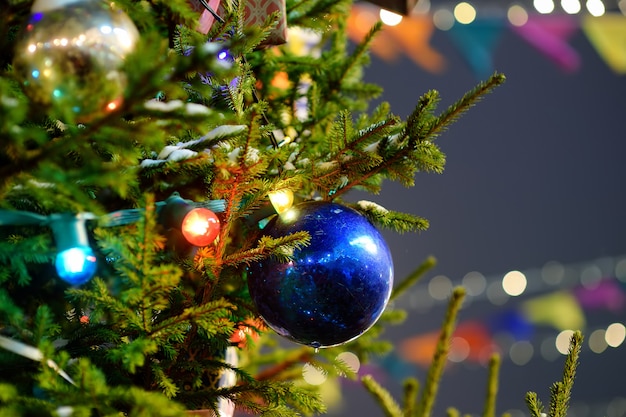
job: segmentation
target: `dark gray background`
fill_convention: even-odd
[[[415,188],[408,189],[388,182],[380,196],[352,196],[377,202],[390,209],[414,213],[430,219],[431,229],[420,234],[384,233],[394,257],[397,279],[403,278],[425,257],[432,254],[438,259],[438,266],[429,276],[444,274],[457,283],[469,271],[478,271],[489,277],[498,277],[513,269],[526,270],[541,267],[552,260],[566,265],[625,254],[626,217],[624,213],[626,174],[624,167],[626,144],[623,131],[626,119],[626,78],[616,75],[602,60],[580,30],[569,43],[581,54],[582,66],[575,74],[566,74],[515,35],[506,30],[493,53],[496,69],[506,74],[507,82],[465,115],[438,140],[447,155],[447,168],[443,174],[418,174]],[[445,33],[436,31],[432,45],[447,58],[447,70],[441,75],[429,74],[405,58],[394,64],[375,58],[366,73],[366,80],[380,84],[385,90],[383,99],[390,102],[395,113],[404,117],[411,112],[419,96],[429,89],[439,90],[442,97],[441,110],[476,84],[477,79]],[[572,417],[623,416],[626,411],[607,411],[607,405],[617,397],[626,397],[626,347],[608,349],[599,355],[584,349],[573,396]],[[525,410],[524,395],[528,390],[537,391],[544,404],[548,404],[549,386],[561,376],[562,359],[550,362],[536,355],[526,366],[518,366],[504,360],[497,409],[498,415],[509,409]],[[463,413],[481,414],[487,370],[483,367],[458,365],[447,370],[437,402],[436,415],[443,415],[447,406],[457,406]],[[345,383],[343,408],[330,414],[340,416],[384,416],[359,385]],[[406,324],[387,333],[399,342],[408,336],[438,329],[444,311],[436,308],[427,312],[412,311]],[[461,321],[470,318],[487,319],[499,309],[487,302],[476,302],[461,311]],[[588,328],[625,320],[622,314],[598,313],[588,317]],[[400,399],[400,376],[383,368],[379,376],[396,397]],[[407,366],[404,370],[424,381],[424,370]]]

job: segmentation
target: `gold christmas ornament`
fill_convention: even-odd
[[[66,0],[46,1],[38,0],[33,6],[30,16],[15,50],[14,71],[21,83],[27,96],[46,110],[50,116],[68,122],[87,122],[119,108],[123,101],[127,79],[122,67],[125,59],[134,49],[139,37],[138,29],[127,15],[112,4],[98,0]]]

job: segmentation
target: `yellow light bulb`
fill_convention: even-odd
[[[284,189],[280,190],[274,191],[268,194],[271,203],[275,210],[279,215],[285,212],[291,208],[293,204],[294,196],[292,191],[288,189]]]

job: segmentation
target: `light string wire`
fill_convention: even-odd
[[[57,220],[59,213],[54,213],[47,215],[42,215],[35,212],[0,209],[0,226],[25,226],[30,225],[49,226]],[[125,209],[112,212],[99,216],[89,212],[85,212],[77,213],[75,217],[88,220],[97,220],[99,225],[103,227],[114,227],[128,224],[136,222],[141,218],[145,209]],[[225,200],[208,200],[201,202],[194,202],[190,200],[183,200],[194,208],[206,208],[216,213],[220,213],[225,211],[226,204]],[[169,202],[166,200],[155,203],[157,214]],[[174,193],[170,198],[179,197],[178,193]]]

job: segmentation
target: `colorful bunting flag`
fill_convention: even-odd
[[[517,34],[563,70],[567,72],[573,72],[579,69],[580,65],[580,59],[579,55],[567,42],[578,29],[577,19],[573,16],[560,14],[553,15],[533,15],[529,16],[528,21],[523,26],[511,26],[513,32]]]
[[[582,21],[582,28],[590,42],[609,67],[615,72],[619,74],[626,74],[626,16],[619,14],[607,14],[599,17],[586,16]]]
[[[570,39],[581,27],[598,54],[615,73],[626,74],[626,16],[614,13],[596,17],[586,15],[582,17],[556,13],[554,14],[530,14],[526,23],[520,26],[509,24],[506,16],[480,17],[469,24],[456,23],[446,32],[459,49],[477,77],[484,78],[492,73],[495,67],[493,55],[503,30],[507,27],[565,72],[575,72],[581,67],[581,59],[577,51],[568,43]],[[414,13],[404,17],[397,26],[386,26],[377,36],[371,48],[372,52],[386,61],[394,61],[404,54],[414,61],[417,65],[432,73],[441,73],[445,68],[445,58],[429,44],[435,30],[432,15]],[[379,8],[369,3],[358,3],[353,5],[351,14],[348,20],[348,34],[353,41],[360,42],[379,19]]]
[[[355,42],[360,43],[379,19],[378,9],[372,6],[361,4],[355,4],[347,21],[348,36]],[[385,60],[389,61],[397,59],[403,52],[395,43],[387,31],[383,30],[377,34],[377,38],[373,44],[371,49],[373,53]]]
[[[574,293],[581,306],[586,309],[603,309],[618,313],[622,312],[626,304],[626,297],[616,279],[604,279],[595,286],[588,288],[582,286],[574,289]]]
[[[524,302],[522,305],[522,312],[531,323],[551,326],[559,330],[583,330],[586,320],[582,309],[576,298],[572,293],[565,291],[559,291],[534,298]]]
[[[434,26],[431,18],[424,15],[412,15],[404,18],[398,25],[385,28],[399,45],[410,59],[418,65],[428,71],[434,73],[439,73],[443,71],[445,67],[445,61],[443,56],[431,47],[429,43],[434,31]]]
[[[486,78],[494,72],[493,54],[505,26],[505,21],[499,17],[485,17],[476,19],[468,24],[455,23],[447,33],[462,53],[473,71],[478,78]]]
[[[505,310],[498,314],[493,315],[489,320],[490,329],[492,334],[510,334],[516,341],[525,340],[530,340],[534,332],[534,326],[531,324],[523,313],[517,309],[512,309],[508,310]]]
[[[467,321],[458,325],[451,339],[459,338],[463,340],[463,345],[469,350],[464,354],[465,360],[482,363],[486,361],[494,349],[495,345],[486,326],[482,323],[477,321]],[[425,368],[429,366],[435,352],[439,336],[439,331],[406,338],[401,344],[399,348],[400,357],[407,362],[417,364]]]
[[[408,362],[417,364],[425,368],[429,366],[435,353],[437,341],[439,336],[438,332],[432,332],[430,333],[422,334],[407,338],[401,344],[399,348],[399,353],[402,359]]]
[[[389,61],[397,59],[404,54],[414,61],[419,66],[430,72],[437,73],[441,72],[445,66],[445,61],[442,55],[433,49],[429,44],[434,28],[431,17],[424,15],[405,16],[399,24],[394,26],[387,26],[377,34],[371,46],[372,52],[383,59]],[[379,9],[373,6],[365,4],[355,4],[348,20],[348,34],[353,41],[360,42],[379,19]]]

